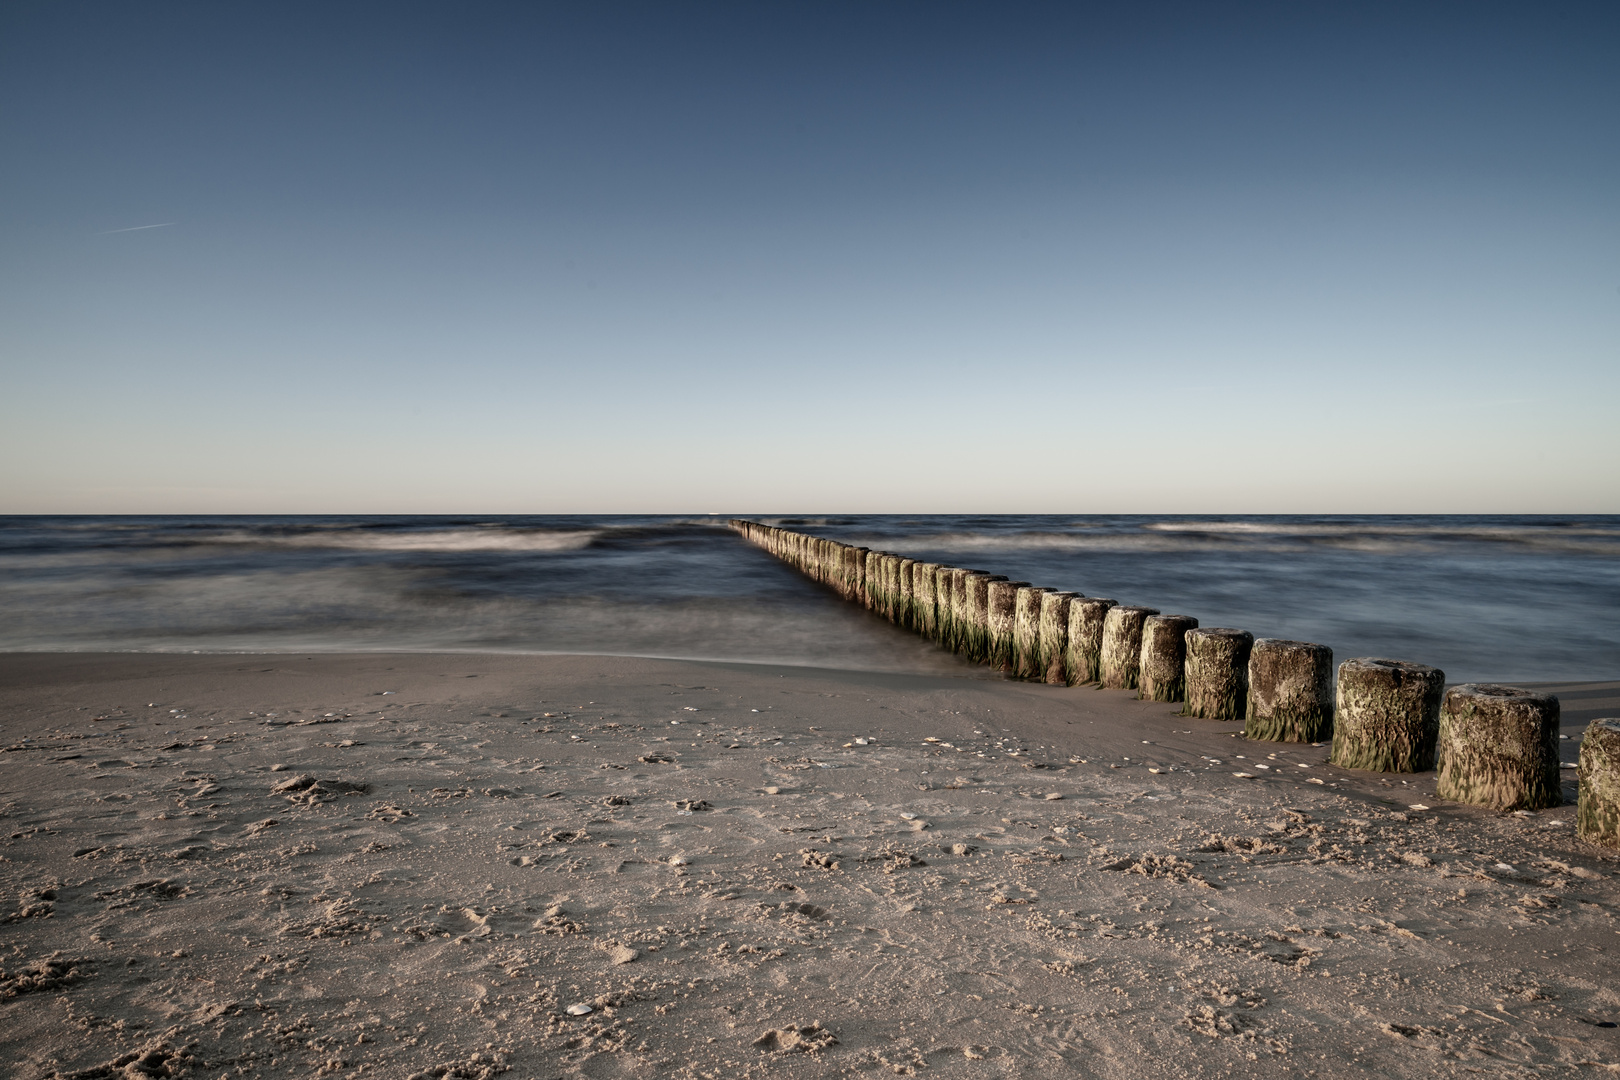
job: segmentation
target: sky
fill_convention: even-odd
[[[0,513],[1048,512],[1053,513],[1620,513],[1620,6],[1602,4],[435,3],[8,2],[0,7]]]

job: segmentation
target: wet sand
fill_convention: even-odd
[[[0,656],[0,887],[0,1057],[17,1077],[267,1076],[489,1077],[988,1076],[1398,1076],[1620,1070],[1620,1021],[1618,855],[1574,838],[1572,805],[1524,817],[1436,801],[1431,778],[1352,774],[1325,766],[1326,747],[1244,742],[1236,725],[1189,720],[1124,693],[1010,683],[965,666],[956,678],[601,657],[452,655],[6,655]],[[1586,719],[1620,713],[1620,683],[1562,686],[1570,762]]]

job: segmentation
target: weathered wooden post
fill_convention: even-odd
[[[1225,628],[1196,628],[1186,634],[1185,703],[1181,715],[1217,720],[1242,720],[1244,716],[1249,685],[1248,671],[1254,639],[1248,631]]]
[[[912,585],[914,620],[913,628],[921,637],[934,638],[937,623],[936,596],[936,578],[939,568],[937,564],[921,562],[912,567]]]
[[[866,555],[865,578],[865,607],[875,613],[882,613],[883,577],[882,573],[884,552],[873,550]]]
[[[1253,645],[1249,662],[1245,737],[1258,740],[1292,742],[1322,742],[1332,737],[1334,711],[1332,650],[1327,646],[1283,639],[1258,639]]]
[[[1108,689],[1138,689],[1140,661],[1143,628],[1147,618],[1158,613],[1157,609],[1131,606],[1115,606],[1108,609],[1104,622],[1099,664],[1101,687]]]
[[[953,567],[941,595],[948,598],[949,615],[948,626],[941,641],[941,645],[957,653],[963,653],[966,615],[967,593],[966,577],[972,572],[965,568]]]
[[[1558,738],[1561,706],[1555,695],[1495,684],[1461,684],[1446,691],[1441,706],[1437,751],[1437,796],[1500,810],[1534,810],[1563,804],[1559,765]]]
[[[880,553],[878,560],[877,575],[878,590],[875,598],[874,613],[886,619],[892,618],[892,606],[898,557],[890,553]]]
[[[936,644],[948,648],[952,610],[953,567],[946,565],[938,565],[934,571],[935,587],[935,612],[932,639]]]
[[[1102,643],[1106,613],[1117,604],[1113,599],[1081,597],[1071,601],[1065,669],[1067,684],[1072,686],[1099,682]]]
[[[1419,664],[1375,658],[1345,660],[1338,669],[1334,732],[1330,762],[1338,767],[1390,772],[1419,772],[1434,768],[1444,673],[1438,669]]]
[[[907,629],[912,629],[915,623],[913,574],[916,560],[902,558],[898,568],[898,591],[896,623]]]
[[[900,604],[900,568],[903,560],[901,556],[891,554],[885,557],[884,570],[884,581],[886,593],[883,615],[893,623],[899,622]]]
[[[1035,674],[1031,676],[1051,685],[1063,685],[1067,684],[1066,665],[1071,603],[1079,596],[1075,592],[1047,591],[1040,597],[1039,626]]]
[[[931,637],[934,642],[942,647],[949,648],[951,615],[952,567],[945,565],[938,565],[934,571],[935,587],[935,614]]]
[[[1586,729],[1579,748],[1577,816],[1577,833],[1580,838],[1599,845],[1620,846],[1620,719],[1600,718],[1592,721]]]
[[[1198,627],[1198,619],[1180,615],[1152,615],[1143,623],[1139,668],[1139,697],[1145,700],[1169,702],[1182,700],[1185,696],[1186,634]]]
[[[987,593],[988,654],[987,659],[990,664],[1009,672],[1012,670],[1017,593],[1020,588],[1028,587],[1030,582],[1002,580],[990,581]]]
[[[1042,597],[1052,591],[1040,586],[1022,586],[1015,592],[1011,672],[1014,678],[1044,680],[1044,666],[1039,662]]]
[[[975,662],[985,662],[989,659],[990,633],[988,618],[989,612],[989,589],[992,582],[1008,580],[1003,576],[990,574],[980,571],[972,571],[964,577],[965,595],[965,614],[963,620],[963,644],[962,653]]]

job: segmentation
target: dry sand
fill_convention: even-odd
[[[1436,802],[1431,777],[1354,776],[1323,765],[1326,748],[1252,743],[1124,693],[1013,684],[967,668],[955,679],[587,656],[0,656],[0,808],[4,814],[0,1058],[15,1077],[764,1077],[923,1074],[943,1077],[1493,1075],[1620,1070],[1619,1014],[1616,855],[1575,840],[1569,807],[1525,817]],[[1563,689],[1572,736],[1590,715],[1620,713],[1620,683]]]

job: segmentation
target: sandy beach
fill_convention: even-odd
[[[1188,720],[1127,693],[1015,683],[965,665],[954,678],[605,657],[450,654],[278,655],[0,655],[0,810],[4,815],[0,1057],[14,1077],[376,1077],[1163,1076],[1512,1075],[1620,1071],[1619,855],[1576,840],[1572,808],[1505,816],[1435,800],[1431,774],[1385,778],[1326,767],[1326,747],[1245,742],[1238,725]],[[1620,714],[1620,682],[1561,686],[1568,762],[1589,718]]]

